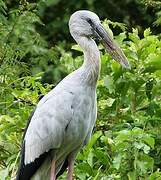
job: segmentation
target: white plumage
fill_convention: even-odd
[[[97,110],[96,93],[96,85],[100,69],[100,54],[96,44],[92,37],[96,35],[101,38],[105,46],[109,52],[115,54],[114,58],[119,58],[117,59],[124,67],[129,67],[128,61],[122,52],[108,34],[103,28],[97,15],[92,12],[82,10],[74,13],[71,17],[69,23],[70,33],[83,50],[84,56],[84,62],[81,67],[66,77],[51,91],[44,97],[40,100],[32,117],[24,137],[24,144],[22,152],[21,163],[17,178],[17,180],[25,180],[25,172],[27,175],[27,166],[31,171],[31,167],[35,167],[35,163],[36,159],[41,160],[41,156],[46,152],[47,154],[44,159],[32,173],[28,177],[34,180],[42,180],[55,179],[67,159],[69,167],[68,171],[68,180],[72,180],[72,168],[75,157],[80,148],[84,146],[90,139],[96,119]]]

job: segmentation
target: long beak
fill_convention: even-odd
[[[131,67],[125,55],[121,49],[117,44],[112,38],[113,37],[110,37],[109,33],[106,31],[102,25],[103,24],[94,25],[96,24],[91,24],[92,28],[93,28],[96,35],[101,41],[104,46],[109,53],[113,58],[113,59],[117,61],[124,67],[128,69],[131,69]]]

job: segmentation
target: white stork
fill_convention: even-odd
[[[125,68],[131,68],[123,52],[113,40],[101,24],[99,17],[95,13],[85,10],[80,10],[71,15],[69,22],[69,28],[72,36],[82,49],[84,54],[84,62],[81,67],[64,78],[58,85],[39,101],[34,112],[31,117],[25,132],[22,145],[20,166],[17,175],[17,180],[54,180],[68,168],[67,180],[72,180],[74,161],[78,152],[89,140],[91,136],[93,128],[95,124],[97,114],[96,89],[96,84],[99,76],[100,68],[100,53],[96,44],[93,38],[95,37],[99,38],[107,50],[112,56],[116,60]]]

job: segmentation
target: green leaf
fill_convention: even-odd
[[[125,40],[127,38],[126,33],[127,32],[123,32],[119,34],[116,38],[117,42],[120,44],[122,44],[123,40]]]
[[[94,153],[96,157],[97,157],[100,162],[101,160],[101,164],[107,165],[109,161],[107,155],[104,151],[103,149],[97,149],[93,151],[95,152]]]
[[[127,130],[123,130],[119,132],[117,137],[115,139],[116,142],[121,142],[129,139],[130,134],[131,136],[131,131]]]
[[[93,167],[93,159],[94,155],[92,150],[92,148],[88,154],[87,161],[90,166]]]
[[[101,172],[101,167],[103,166],[100,166],[95,177],[94,176],[93,180],[99,180],[98,177],[99,179],[99,175]]]
[[[6,169],[0,170],[0,179],[2,180],[6,180],[7,176],[8,178],[9,173],[9,169],[7,167]]]
[[[161,180],[161,172],[158,170],[156,171],[150,175],[151,176],[147,179],[150,180]]]
[[[71,49],[82,52],[82,50],[80,46],[78,45],[73,45]]]
[[[145,154],[148,154],[150,151],[150,147],[146,145],[144,145],[143,150]]]
[[[89,154],[89,153],[91,149],[94,145],[98,139],[98,137],[99,139],[102,134],[102,132],[101,131],[97,131],[92,137],[91,139],[84,150],[84,152],[86,155]]]
[[[133,33],[129,33],[129,38],[135,43],[136,43],[137,46],[137,42],[138,43],[140,39],[138,35],[138,29],[133,29],[135,28],[132,29]]]
[[[151,137],[147,136],[148,137],[144,137],[143,139],[150,147],[154,149],[155,141],[155,139]]]
[[[134,142],[134,146],[138,149],[142,149],[143,148],[145,144],[140,142],[138,143],[139,142]]]
[[[150,35],[151,33],[151,32],[150,28],[147,28],[144,32],[144,37],[146,37]]]
[[[160,58],[161,60],[161,55],[152,54],[150,55],[149,56],[147,60],[147,63],[145,65],[145,72],[154,72],[158,70],[161,70],[161,62]]]
[[[146,173],[147,170],[152,170],[153,168],[154,161],[153,158],[152,159],[149,155],[143,154],[140,153],[140,157],[138,161],[138,158],[135,163],[136,163],[136,168],[139,168],[140,170],[143,174]]]
[[[115,101],[116,100],[112,98],[108,98],[107,101],[107,106],[110,107],[112,106]]]
[[[136,180],[136,171],[131,171],[130,173],[129,171],[127,175],[129,180]]]
[[[112,77],[108,75],[106,75],[104,79],[104,84],[107,89],[108,89],[110,94],[113,93],[114,93],[115,89],[114,86],[114,82]]]
[[[93,176],[93,170],[91,166],[87,163],[80,163],[82,164],[78,164],[77,168],[78,167],[81,171],[86,173],[90,175],[91,176]]]
[[[122,158],[121,154],[118,154],[118,155],[114,157],[113,163],[113,167],[117,170],[119,170],[120,166],[121,166],[121,162]]]

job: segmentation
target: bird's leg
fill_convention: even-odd
[[[50,180],[56,180],[56,175],[55,172],[56,174],[55,169],[55,160],[53,159],[51,163],[51,167]]]
[[[73,171],[74,165],[74,156],[69,156],[68,161],[68,171],[67,180],[72,180]]]

